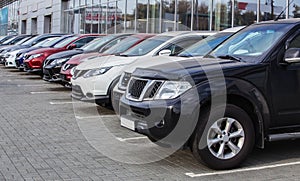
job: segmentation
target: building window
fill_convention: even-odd
[[[52,15],[46,15],[48,16],[44,16],[44,33],[51,33],[52,25]]]
[[[31,34],[36,35],[38,33],[37,30],[37,18],[32,18],[31,21]]]

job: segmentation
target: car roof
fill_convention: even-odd
[[[142,39],[152,37],[156,35],[156,34],[142,33],[138,33],[136,34],[132,34],[131,36],[137,37]]]

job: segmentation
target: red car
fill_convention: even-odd
[[[35,72],[41,74],[42,74],[42,72],[43,64],[47,57],[55,53],[56,53],[76,48],[79,48],[88,43],[94,39],[100,36],[104,36],[105,35],[93,34],[86,34],[82,35],[75,35],[67,38],[63,41],[57,44],[52,48],[43,48],[32,51],[26,54],[24,62],[24,70],[28,72]]]
[[[146,39],[154,36],[154,34],[146,34],[140,33],[142,34],[135,34],[128,37],[124,39],[119,43],[110,48],[102,53],[95,52],[91,53],[76,55],[74,56],[67,62],[62,66],[60,74],[60,77],[64,83],[63,85],[67,86],[68,88],[70,85],[70,79],[72,78],[71,71],[72,68],[75,67],[81,63],[81,60],[91,58],[97,56],[102,56],[118,54],[122,53],[145,40]]]

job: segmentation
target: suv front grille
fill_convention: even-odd
[[[130,87],[129,91],[128,91],[131,96],[132,97],[138,99],[141,95],[141,94],[143,91],[145,87],[148,82],[149,81],[141,80],[134,80],[130,83]]]
[[[126,93],[126,97],[127,99],[137,101],[141,101],[145,99],[153,99],[155,95],[156,95],[164,81],[158,80],[149,80],[145,79],[131,78],[129,82],[128,88]]]

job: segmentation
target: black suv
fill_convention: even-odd
[[[274,141],[300,138],[300,75],[300,19],[291,19],[258,23],[241,30],[203,58],[170,63],[151,67],[145,69],[139,68],[133,73],[127,88],[126,94],[120,99],[120,109],[121,125],[125,127],[148,136],[150,140],[160,145],[177,148],[182,147],[190,147],[196,159],[205,163],[213,169],[227,169],[237,167],[244,161],[255,145],[263,149],[265,141]]]

